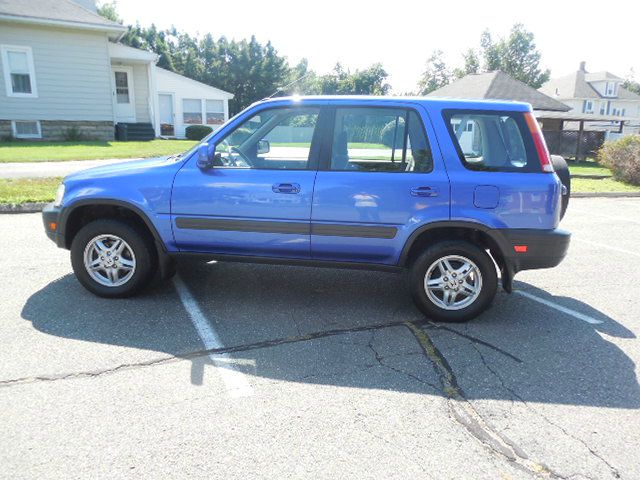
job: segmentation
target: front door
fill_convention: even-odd
[[[132,71],[131,67],[113,66],[114,84],[115,110],[116,122],[132,123],[136,122]]]
[[[430,125],[424,122],[426,113],[411,108],[346,106],[334,108],[333,125],[324,141],[326,146],[316,180],[311,222],[311,244],[312,258],[320,260],[396,264],[400,253],[410,234],[421,224],[449,219],[449,179],[436,149],[438,143],[427,138],[434,138]]]
[[[198,167],[195,154],[175,177],[172,198],[172,222],[176,245],[181,251],[206,252],[222,254],[300,258],[310,258],[310,219],[313,190],[317,166],[317,142],[314,135],[320,112],[320,108],[299,106],[263,109],[252,115],[210,146],[210,155],[216,166],[205,170]]]
[[[159,94],[159,105],[160,127],[160,132],[161,136],[169,136],[171,137],[175,135],[173,100],[173,94]]]

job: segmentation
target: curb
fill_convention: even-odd
[[[28,202],[21,204],[0,204],[0,214],[27,213],[40,213],[43,209],[49,202]]]
[[[580,192],[574,193],[572,192],[570,196],[573,198],[640,198],[640,192]]]
[[[614,176],[610,175],[599,175],[579,174],[573,174],[569,176],[573,179],[589,179],[598,180],[611,178]]]

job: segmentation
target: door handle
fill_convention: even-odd
[[[425,186],[420,187],[415,187],[411,188],[410,192],[412,196],[429,197],[434,197],[438,195],[438,190],[434,187]]]
[[[296,183],[281,183],[272,185],[272,191],[275,193],[294,194],[298,194],[300,191],[300,185]]]

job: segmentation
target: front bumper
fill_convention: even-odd
[[[52,203],[48,203],[44,208],[42,212],[42,217],[46,235],[53,241],[54,241],[59,248],[66,248],[66,245],[64,235],[61,229],[60,218],[61,220],[61,209]]]

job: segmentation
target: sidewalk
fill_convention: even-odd
[[[90,168],[129,161],[138,160],[138,158],[131,158],[127,159],[84,160],[74,161],[47,162],[13,163],[0,163],[0,178],[24,178],[47,177],[62,177],[71,173]]]

